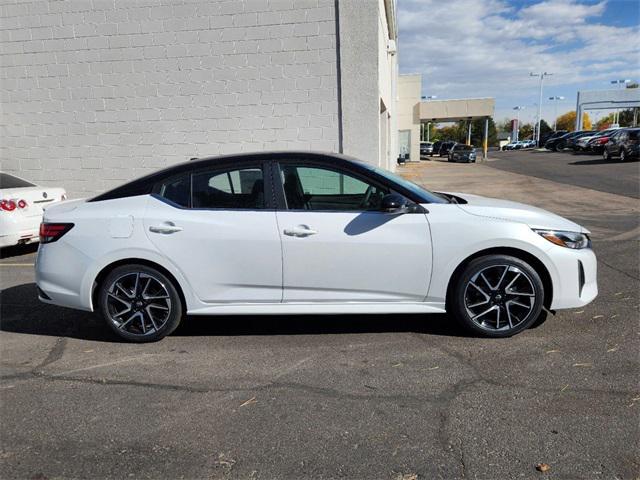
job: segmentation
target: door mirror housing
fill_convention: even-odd
[[[408,212],[409,202],[405,197],[399,194],[395,193],[391,193],[384,196],[381,201],[380,210],[387,213],[404,213]]]

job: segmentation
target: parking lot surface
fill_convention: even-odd
[[[141,345],[121,343],[96,316],[37,303],[33,273],[34,249],[7,251],[0,263],[1,312],[0,447],[0,478],[378,478],[382,479],[635,478],[640,474],[639,295],[638,261],[639,205],[633,193],[617,194],[563,180],[527,154],[508,152],[510,157],[478,165],[423,162],[402,167],[402,174],[435,190],[463,191],[523,201],[557,212],[591,228],[599,264],[600,297],[586,308],[562,312],[512,339],[486,340],[464,336],[446,315],[313,316],[188,318],[175,334],[158,343]],[[604,183],[615,182],[618,174],[605,165],[593,165]],[[519,172],[513,173],[500,162],[517,161]],[[539,462],[552,467],[545,475],[535,470]]]
[[[496,161],[491,163],[492,167],[576,186],[580,186],[591,189],[640,199],[640,163],[633,161],[622,162],[618,159],[604,160],[601,155],[579,153],[542,151],[526,150],[518,151],[491,152],[491,158]]]

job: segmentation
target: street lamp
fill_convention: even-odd
[[[553,130],[556,131],[557,123],[557,102],[561,100],[563,100],[566,98],[563,96],[550,96],[552,97],[548,97],[549,101],[554,101],[555,110],[554,108],[554,125]]]
[[[544,77],[554,75],[551,73],[546,72],[536,73],[530,72],[530,77],[539,77],[540,81],[539,92],[539,96],[538,113],[536,135],[536,145],[540,146],[539,145],[540,137],[540,129],[541,113],[542,103],[543,87],[543,83]]]
[[[621,79],[617,80],[611,80],[610,83],[616,85],[614,84],[618,84],[620,85],[622,89],[626,88],[626,84],[631,83],[631,79]],[[619,110],[615,108],[614,115],[614,124],[618,125],[619,123]]]
[[[525,107],[523,106],[516,106],[512,109],[516,111],[516,126],[515,133],[514,137],[515,137],[514,141],[518,141],[519,139],[519,130],[520,126],[519,121],[519,111],[525,109]]]

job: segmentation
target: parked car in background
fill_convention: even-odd
[[[618,158],[622,161],[639,158],[640,142],[640,128],[624,128],[612,135],[604,146],[603,151],[603,157],[605,160],[609,160],[613,158]]]
[[[503,147],[503,150],[513,150],[520,149],[521,147],[521,143],[518,141],[514,141],[516,142],[511,142],[507,144]]]
[[[594,139],[613,133],[617,129],[606,129],[608,130],[598,131],[594,133],[583,136],[576,141],[573,148],[574,152],[586,152],[590,151],[590,147],[589,142]]]
[[[471,145],[457,143],[449,150],[448,157],[448,162],[455,162],[476,163],[476,149]]]
[[[591,137],[599,131],[595,130],[587,130],[585,131],[581,131],[567,139],[565,149],[575,150],[577,142],[581,139],[588,136]]]
[[[432,142],[420,142],[420,158],[425,157],[431,155],[433,152],[434,143]]]
[[[610,129],[603,131],[596,135],[591,138],[587,143],[585,149],[588,152],[599,154],[603,154],[604,147],[611,137],[620,130],[618,127],[614,129]]]
[[[547,141],[553,138],[564,135],[564,134],[568,133],[568,130],[557,130],[546,134],[541,136],[540,141],[540,145],[545,145]]]
[[[0,247],[4,247],[37,242],[44,207],[51,205],[66,199],[66,191],[62,188],[42,187],[16,176],[0,172]]]
[[[536,141],[532,139],[527,140],[523,141],[523,148],[535,148],[536,146]]]
[[[444,142],[445,141],[439,140],[438,140],[433,143],[433,144],[431,156],[440,154],[439,153],[441,147]]]
[[[198,315],[351,314],[448,313],[474,334],[490,337],[509,337],[531,326],[547,311],[585,306],[597,296],[597,263],[586,228],[542,209],[515,202],[460,193],[433,193],[388,171],[342,156],[299,151],[258,153],[201,159],[169,167],[89,199],[61,203],[45,210],[35,267],[39,298],[43,302],[91,312],[97,310],[115,333],[128,341],[156,341],[176,330],[184,314]]]
[[[450,141],[446,141],[441,144],[439,151],[439,156],[442,157],[447,157],[450,149],[456,144],[456,142]]]

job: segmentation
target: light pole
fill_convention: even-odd
[[[632,81],[629,79],[621,79],[617,80],[613,80],[609,83],[614,84],[618,84],[620,85],[622,89],[626,88],[626,84],[630,83]],[[616,108],[614,112],[614,124],[619,125],[619,110]]]
[[[519,130],[520,126],[519,121],[519,111],[524,109],[526,107],[522,106],[516,106],[512,109],[516,111],[516,128],[514,133],[515,133],[514,137],[515,137],[514,141],[518,141],[519,139]]]
[[[536,135],[536,145],[539,146],[540,135],[540,131],[541,111],[542,105],[543,83],[544,77],[549,76],[554,74],[546,72],[536,73],[530,72],[531,77],[540,77],[539,96],[538,113]]]
[[[554,125],[553,130],[556,131],[557,123],[557,102],[561,100],[563,100],[566,98],[563,96],[552,96],[547,98],[551,101],[554,101]]]

